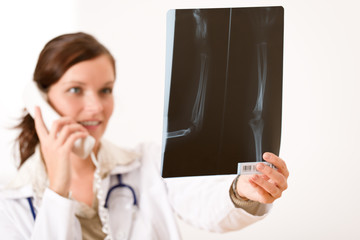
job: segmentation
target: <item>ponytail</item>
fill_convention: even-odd
[[[20,123],[14,128],[22,130],[16,139],[16,142],[18,142],[20,156],[20,160],[19,169],[25,161],[35,152],[36,145],[39,143],[39,139],[35,129],[35,123],[33,119],[29,113],[28,114],[26,110],[24,110],[25,114]]]

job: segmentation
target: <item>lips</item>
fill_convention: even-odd
[[[96,126],[100,124],[102,122],[98,121],[82,121],[78,123],[80,123],[80,124],[86,127],[87,126]]]
[[[79,123],[87,129],[87,130],[92,131],[96,130],[100,125],[101,125],[102,121],[80,121]]]

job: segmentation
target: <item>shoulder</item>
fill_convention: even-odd
[[[161,157],[161,147],[159,144],[152,142],[142,142],[144,143],[140,143],[135,147],[135,151],[137,152],[144,158],[160,159]]]
[[[40,152],[39,147],[36,147],[34,154],[29,157],[25,162],[19,169],[12,180],[5,186],[5,190],[9,190],[13,189],[15,191],[21,189],[26,186],[31,186],[35,189],[44,190],[47,185],[47,176],[46,169],[41,156]]]
[[[102,171],[105,172],[110,172],[111,175],[118,174],[128,173],[132,172],[138,174],[140,171],[143,176],[144,172],[146,176],[155,174],[159,174],[159,168],[161,161],[161,149],[159,145],[152,143],[138,143],[135,147],[131,148],[127,148],[121,147],[109,141],[102,139],[101,143],[101,147],[98,154],[97,158],[99,159]],[[135,171],[137,168],[139,171]]]
[[[114,161],[115,158],[118,165],[125,165],[137,160],[142,163],[155,162],[161,162],[161,149],[160,145],[152,142],[144,142],[138,143],[135,147],[131,148],[127,148],[121,147],[107,140],[103,139],[101,142],[101,147],[98,156],[105,159],[105,161]]]
[[[123,148],[120,147],[111,142],[104,139],[101,142],[101,147],[99,151],[98,156],[102,158],[106,161],[110,161],[116,159],[117,163],[120,164],[127,164],[133,161],[139,157],[138,155],[139,154],[134,151]]]
[[[161,146],[158,144],[151,142],[142,142],[144,143],[140,143],[136,146],[135,151],[139,153],[141,161],[145,168],[153,168],[157,171],[156,172],[160,173],[161,163]]]

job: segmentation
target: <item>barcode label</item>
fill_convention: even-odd
[[[256,170],[256,165],[260,162],[245,162],[243,163],[238,163],[238,169],[237,174],[240,175],[260,174],[261,174],[260,172]],[[273,168],[276,168],[271,163],[265,162],[261,162],[264,164]]]

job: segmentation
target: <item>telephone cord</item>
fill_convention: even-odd
[[[102,230],[106,235],[105,239],[103,240],[112,240],[112,239],[109,227],[109,215],[108,210],[104,207],[105,205],[104,193],[101,187],[101,183],[100,168],[99,164],[93,152],[91,154],[92,163],[93,162],[96,168],[94,175],[95,183],[95,188],[97,193],[97,197],[99,205],[99,216],[101,220],[102,224],[103,222]]]

